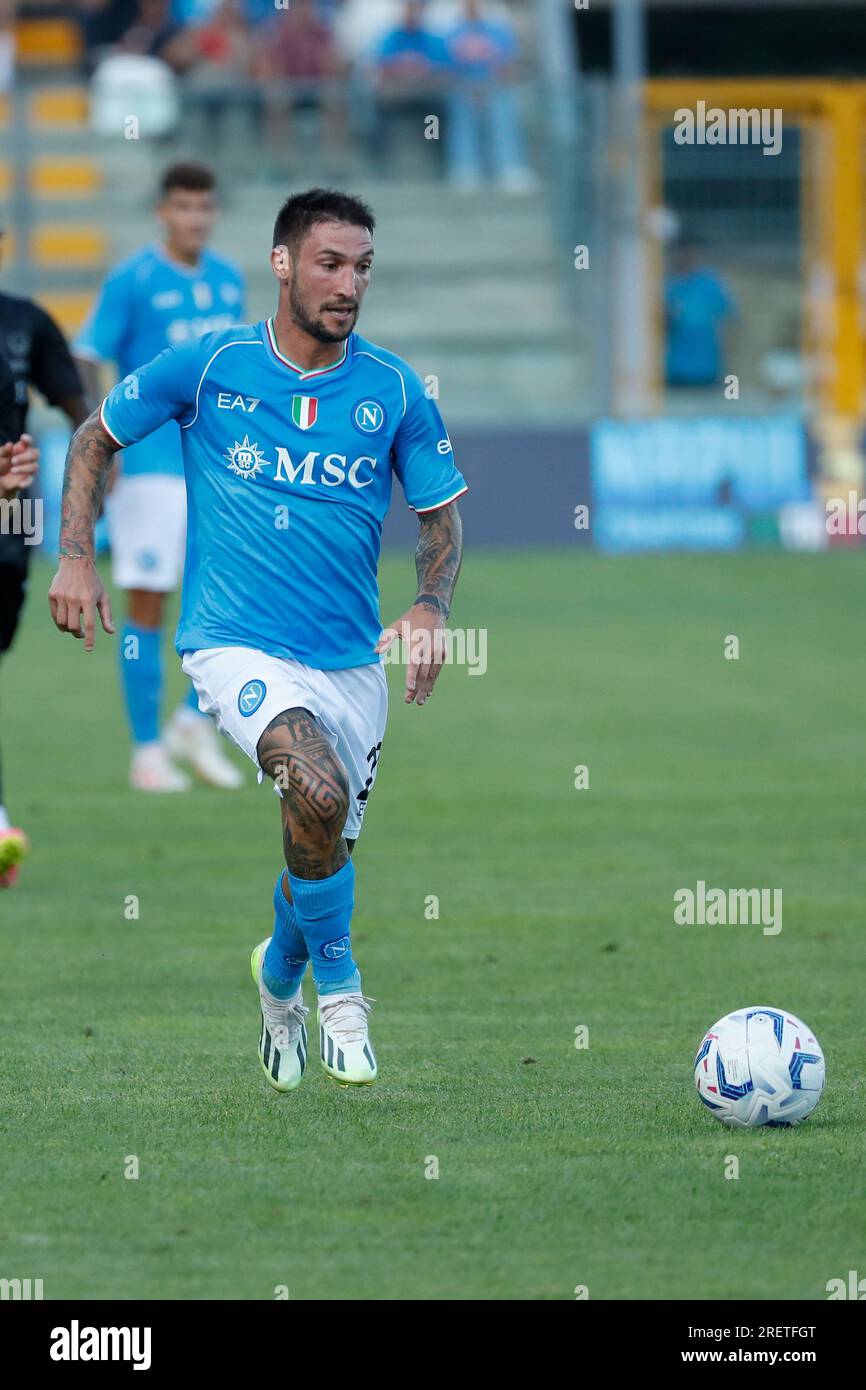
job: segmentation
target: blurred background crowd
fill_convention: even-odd
[[[801,505],[822,471],[834,496],[859,483],[866,380],[866,6],[850,0],[439,0],[32,0],[0,0],[0,188],[4,287],[35,295],[74,338],[108,269],[156,235],[152,211],[161,173],[173,160],[204,160],[218,178],[220,214],[213,245],[240,264],[248,284],[247,313],[253,319],[270,312],[273,285],[266,257],[275,201],[291,189],[324,183],[366,196],[378,214],[376,291],[365,310],[364,331],[413,362],[435,387],[449,423],[521,470],[529,447],[545,460],[549,495],[557,467],[591,467],[592,484],[628,494],[643,517],[633,543],[657,543],[636,479],[657,478],[656,496],[681,502],[710,459],[700,503],[714,514],[698,540],[716,545],[715,512],[739,492],[734,476],[766,481],[748,506]],[[751,138],[678,139],[676,112],[733,108],[780,123],[773,149]],[[683,540],[681,509],[658,543]],[[561,499],[540,530],[558,533]],[[670,475],[671,459],[687,461],[687,478]],[[742,518],[731,516],[727,536],[743,536]],[[610,432],[606,422],[626,422],[631,432]]]
[[[442,128],[428,139],[430,163],[456,187],[472,190],[488,176],[505,189],[520,192],[535,185],[528,164],[515,83],[526,63],[515,6],[479,0],[268,0],[83,0],[76,8],[84,45],[82,60],[89,73],[99,73],[97,94],[109,101],[113,84],[147,84],[149,65],[153,101],[167,93],[161,131],[166,135],[185,118],[200,117],[213,139],[219,140],[229,114],[237,111],[247,118],[250,139],[264,142],[262,169],[276,178],[286,175],[298,139],[317,140],[330,167],[339,169],[352,136],[375,170],[387,168],[394,159],[400,127],[417,118],[436,118]],[[135,69],[121,58],[150,59]],[[295,117],[302,112],[307,120],[299,127]]]

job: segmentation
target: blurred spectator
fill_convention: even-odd
[[[671,386],[705,387],[719,383],[724,373],[724,328],[736,315],[736,304],[724,281],[717,272],[700,263],[698,247],[694,242],[683,240],[674,251],[674,265],[665,287],[666,355],[666,381]]]
[[[293,0],[291,9],[278,11],[256,29],[255,75],[264,83],[268,139],[273,153],[278,156],[290,143],[292,113],[301,110],[311,110],[322,117],[324,141],[333,147],[339,137],[340,111],[337,77],[337,59],[331,26],[321,16],[315,0]]]
[[[89,70],[101,54],[101,50],[107,49],[120,42],[127,31],[135,21],[138,7],[136,0],[78,0],[74,10],[80,26],[85,52],[85,63]]]
[[[165,55],[174,65],[185,71],[185,99],[188,105],[201,113],[209,140],[220,137],[225,111],[235,108],[245,111],[257,127],[262,107],[261,93],[253,78],[254,41],[241,0],[217,0],[210,13],[206,15],[200,3],[197,10],[204,16],[200,22],[194,22],[172,41]],[[177,0],[173,8],[177,13]]]
[[[451,95],[448,140],[448,174],[455,187],[471,191],[481,184],[486,162],[501,188],[513,193],[533,190],[537,182],[527,163],[514,83],[519,55],[518,37],[509,20],[491,16],[482,0],[462,0],[460,20],[446,33],[445,42],[454,80]]]
[[[448,81],[449,57],[442,36],[431,29],[425,21],[426,0],[404,0],[398,22],[385,30],[375,47],[371,62],[373,102],[368,132],[372,153],[377,162],[388,160],[395,125],[410,122],[418,148],[428,143],[438,148],[438,140],[425,140],[425,123],[431,114],[440,117],[444,89]]]
[[[161,58],[172,66],[177,66],[172,61],[170,54],[172,42],[182,33],[182,26],[170,16],[170,0],[138,0],[137,15],[123,36],[120,46],[123,52]]]
[[[14,71],[15,51],[14,24],[15,14],[15,7],[14,0],[0,0],[0,93],[7,91],[11,86]]]

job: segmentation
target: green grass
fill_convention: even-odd
[[[563,553],[470,554],[453,621],[489,629],[488,674],[449,669],[424,710],[402,706],[392,669],[393,712],[359,850],[355,944],[369,995],[381,1078],[371,1090],[340,1090],[313,1065],[294,1096],[271,1093],[255,1056],[259,1009],[248,971],[249,948],[270,930],[269,899],[281,852],[274,795],[251,779],[243,793],[147,799],[126,790],[126,749],[109,640],[90,657],[51,630],[43,600],[49,573],[37,569],[21,640],[3,670],[3,731],[8,802],[34,842],[19,891],[1,896],[0,1276],[43,1278],[46,1297],[268,1299],[283,1284],[293,1299],[569,1299],[585,1283],[592,1298],[824,1298],[827,1279],[866,1268],[863,1242],[864,712],[866,672],[860,615],[866,557],[855,555],[611,559]],[[809,1123],[792,1131],[727,1132],[697,1102],[690,1064],[703,1032],[726,1011],[757,1001],[782,1005],[810,1022],[827,1053],[828,1090]],[[775,938],[752,926],[675,927],[672,893],[701,879],[723,887],[782,887],[785,927]],[[413,584],[410,558],[384,564],[384,616],[400,612]],[[725,635],[740,637],[740,660],[723,660]],[[590,790],[573,789],[575,765],[590,766]],[[574,1049],[575,1025],[589,1026],[589,1050]],[[724,1180],[725,1157],[739,1157],[740,1180]],[[140,1179],[124,1179],[125,1156],[138,1156]],[[428,894],[440,897],[439,920],[424,919]],[[138,896],[140,920],[125,920],[124,903]],[[424,1178],[428,1155],[439,1159],[439,1180]]]

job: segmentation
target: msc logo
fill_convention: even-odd
[[[229,468],[235,475],[248,480],[254,478],[260,470],[265,461],[264,456],[256,443],[251,443],[246,435],[241,443],[235,441],[234,446],[230,447],[224,456],[227,460]]]
[[[238,697],[238,709],[242,717],[249,717],[259,709],[266,696],[266,684],[257,678],[246,683],[241,690]]]
[[[374,399],[367,399],[356,404],[353,411],[353,422],[359,431],[369,435],[378,434],[384,427],[388,416],[382,404]]]

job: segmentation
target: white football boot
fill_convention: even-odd
[[[318,1017],[322,1066],[327,1075],[344,1085],[357,1085],[372,1084],[377,1075],[377,1066],[368,1035],[367,1016],[374,1001],[357,992],[319,996]]]
[[[190,790],[192,784],[189,778],[172,763],[165,748],[162,743],[156,742],[143,745],[134,750],[130,773],[130,785],[134,790],[157,793],[178,793]]]
[[[268,991],[262,980],[262,963],[271,938],[267,938],[254,949],[251,956],[251,972],[260,994],[262,1021],[258,1050],[260,1062],[270,1085],[280,1092],[289,1092],[299,1085],[303,1077],[307,1056],[307,1032],[304,1020],[309,1010],[303,1003],[302,985],[287,999],[278,999]]]
[[[221,747],[219,734],[208,717],[191,713],[189,717],[177,712],[168,725],[165,737],[166,747],[172,758],[189,765],[198,778],[208,785],[220,789],[232,790],[240,788],[244,781],[242,773],[228,758]]]

